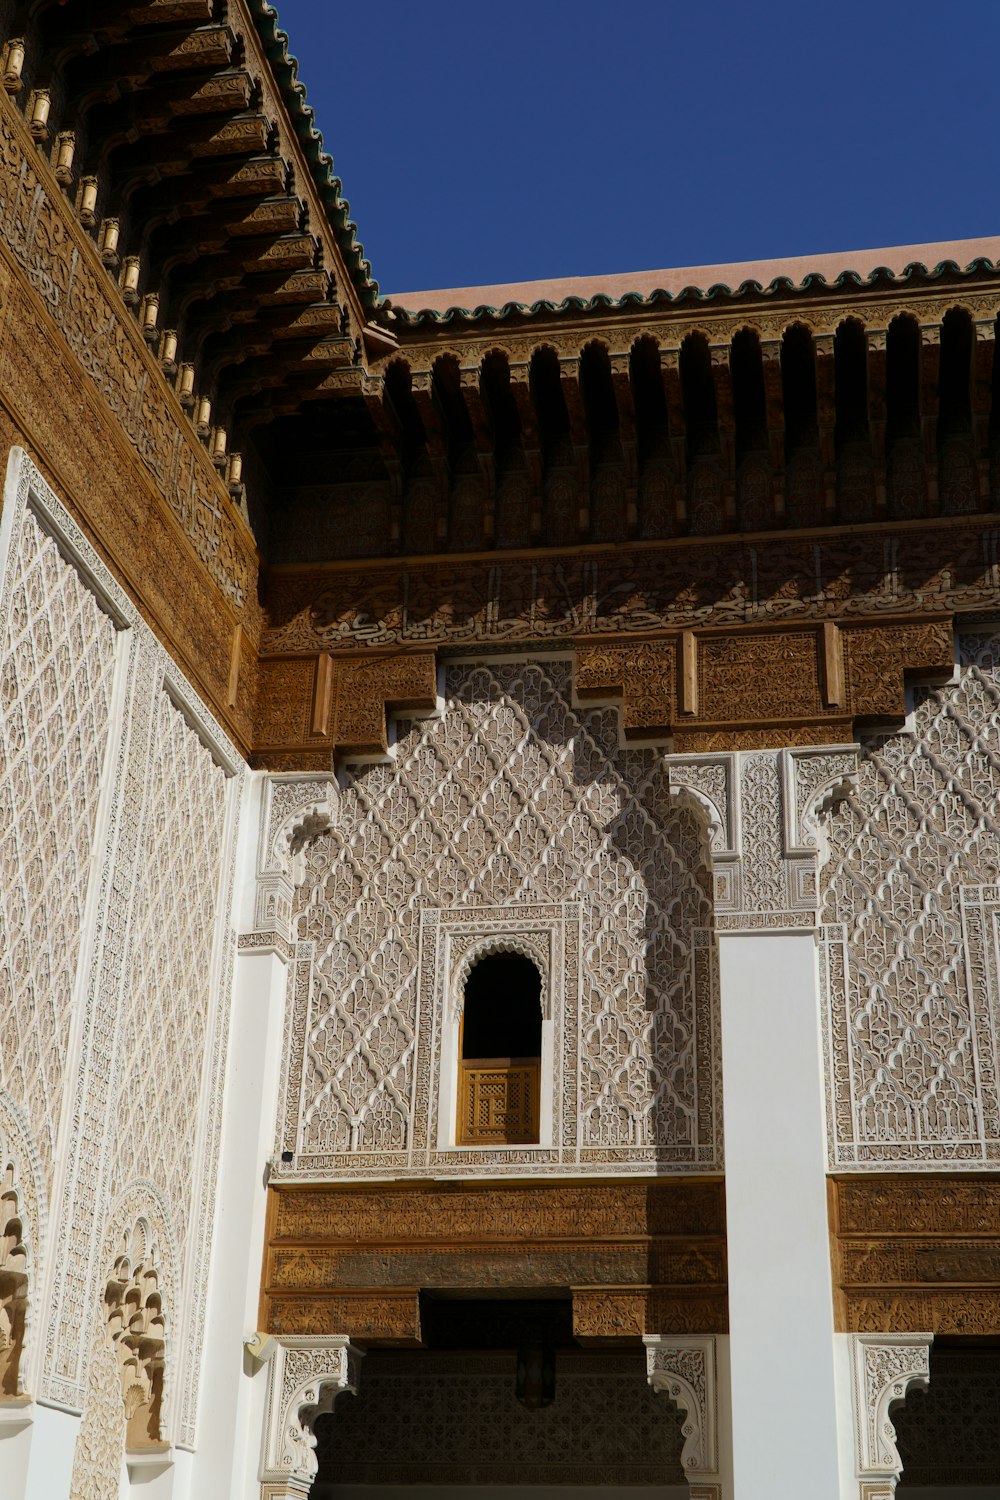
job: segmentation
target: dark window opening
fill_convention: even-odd
[[[538,1058],[541,1048],[541,980],[536,966],[526,957],[516,954],[498,954],[484,958],[473,967],[465,986],[465,996],[462,1059]]]

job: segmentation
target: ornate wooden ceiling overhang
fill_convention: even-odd
[[[653,1181],[374,1184],[341,1186],[271,1185],[260,1328],[281,1335],[344,1333],[363,1345],[420,1345],[420,1292],[533,1296],[542,1292],[572,1294],[574,1338],[586,1344],[636,1343],[644,1333],[726,1332],[728,1325],[723,1180],[658,1179]]]
[[[263,0],[147,0],[129,5],[78,0],[43,0],[7,7],[2,84],[19,104],[40,153],[49,158],[58,181],[185,405],[221,462],[239,401],[263,389],[352,364],[370,323],[378,321],[378,291],[308,105],[274,10]]]
[[[390,318],[372,280],[273,13],[263,0],[149,0],[129,5],[46,0],[8,6],[0,74],[4,436],[31,449],[196,685],[260,766],[329,766],[335,756],[384,753],[392,714],[434,710],[439,664],[454,652],[553,649],[576,653],[580,696],[621,703],[623,736],[687,749],[817,741],[902,716],[905,679],[946,671],[952,619],[996,609],[1000,426],[994,351],[1000,275],[989,258],[855,277],[622,297],[433,318]],[[254,443],[233,454],[230,424]]]

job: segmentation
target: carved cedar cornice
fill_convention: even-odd
[[[578,645],[575,689],[580,699],[617,698],[622,701],[622,731],[625,739],[671,739],[677,752],[762,748],[850,737],[852,723],[904,717],[904,679],[908,673],[949,674],[953,664],[953,629],[950,619],[897,622],[865,622],[722,632],[686,631],[672,638],[650,643]]]
[[[948,675],[953,664],[953,628],[950,618],[794,623],[711,631],[679,631],[651,640],[618,641],[577,636],[575,694],[580,702],[619,702],[624,741],[670,743],[675,753],[692,755],[796,745],[820,745],[853,737],[854,725],[903,720],[907,677]],[[361,659],[329,653],[261,658],[255,764],[275,770],[330,769],[332,755],[379,756],[388,751],[388,716],[399,711],[431,712],[436,704],[435,656],[430,650]]]
[[[727,1324],[723,1187],[721,1181],[598,1181],[582,1184],[540,1182],[331,1185],[286,1184],[272,1179],[269,1239],[264,1271],[263,1327],[282,1337],[319,1333],[336,1325],[365,1342],[397,1345],[420,1342],[419,1287],[469,1289],[488,1285],[530,1296],[532,1288],[559,1285],[572,1289],[574,1337],[595,1344],[621,1343],[649,1333],[687,1335],[725,1332]]]
[[[897,1332],[918,1333],[924,1330],[953,1335],[1000,1337],[1000,1183],[995,1176],[880,1176],[854,1174],[831,1179],[831,1224],[836,1326],[839,1330],[890,1336]]]

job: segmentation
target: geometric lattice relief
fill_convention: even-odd
[[[1000,1492],[1000,1352],[994,1347],[939,1347],[935,1342],[930,1355],[930,1383],[926,1389],[911,1390],[902,1406],[893,1410],[891,1417],[904,1470],[896,1492],[904,1496],[909,1488],[921,1486],[962,1486],[960,1493],[972,1500],[981,1495],[993,1497]]]
[[[828,1073],[831,1081],[831,1164],[835,1167],[937,1162],[970,1166],[1000,1160],[1000,1111],[994,1062],[998,1019],[995,968],[977,959],[964,931],[961,889],[997,882],[1000,829],[1000,636],[968,634],[960,642],[960,671],[957,683],[915,692],[914,732],[864,740],[858,787],[828,818],[830,857],[823,871],[822,920],[827,923],[826,964]]]
[[[24,514],[7,579],[7,606],[0,661],[0,872],[0,1081],[27,1109],[50,1187],[69,1040],[71,1011],[89,879],[95,824],[108,738],[118,631],[74,566],[67,562],[29,508]]]
[[[680,1416],[673,1404],[655,1396],[647,1383],[644,1357],[640,1351],[585,1352],[557,1349],[555,1356],[555,1399],[551,1405],[530,1412],[515,1399],[516,1354],[512,1351],[464,1353],[370,1351],[363,1362],[357,1396],[340,1395],[332,1412],[317,1420],[319,1474],[310,1493],[314,1500],[336,1500],[342,1485],[484,1485],[633,1486],[639,1487],[678,1485],[677,1496],[688,1495],[680,1460],[683,1441]]]
[[[133,1178],[152,1178],[166,1196],[179,1234],[192,1214],[193,1157],[204,1071],[209,1065],[208,1024],[212,994],[212,957],[222,885],[227,776],[169,696],[161,688],[154,709],[143,829],[130,934],[130,957],[121,1055],[125,1060],[116,1113],[118,1189]]]
[[[19,1388],[19,1365],[23,1347],[29,1288],[28,1279],[28,1262],[14,1166],[9,1161],[4,1168],[0,1157],[0,1169],[3,1173],[0,1183],[0,1398],[17,1396]]]
[[[708,1005],[694,993],[694,933],[712,925],[705,837],[696,816],[671,801],[661,758],[653,749],[620,748],[618,708],[573,709],[570,662],[513,658],[502,664],[454,663],[445,672],[445,708],[441,717],[400,721],[394,760],[346,771],[336,828],[307,848],[307,878],[296,894],[297,938],[313,944],[314,966],[308,1026],[288,1043],[293,1057],[305,1041],[298,1151],[314,1158],[405,1151],[413,1147],[415,1050],[430,1046],[435,1017],[419,1014],[420,909],[490,908],[536,902],[579,902],[582,915],[582,1013],[564,1017],[575,1063],[555,1066],[568,1123],[567,1151],[658,1153],[678,1166],[717,1163],[713,1107],[715,1045]],[[298,1081],[293,1076],[291,1094],[298,1112]]]
[[[125,1238],[105,1290],[105,1309],[108,1336],[115,1352],[126,1421],[126,1446],[129,1450],[159,1444],[164,1368],[164,1325],[162,1304],[152,1247],[148,1244],[144,1227],[139,1223]]]

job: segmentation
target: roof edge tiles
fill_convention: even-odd
[[[991,274],[1000,266],[1000,236],[786,258],[589,277],[576,277],[474,287],[392,294],[382,303],[407,325],[535,316],[645,306],[661,303],[693,303],[840,288],[938,279],[946,275]]]
[[[279,27],[278,10],[266,0],[248,0],[248,7],[279,87],[291,121],[309,165],[349,273],[366,313],[376,319],[382,316],[385,299],[379,299],[378,283],[373,279],[371,265],[357,236],[357,224],[350,219],[350,203],[342,196],[343,184],[335,174],[332,156],[323,149],[323,135],[314,125],[315,114],[312,106],[306,103],[306,87],[298,78],[298,59],[288,51],[289,35]]]

